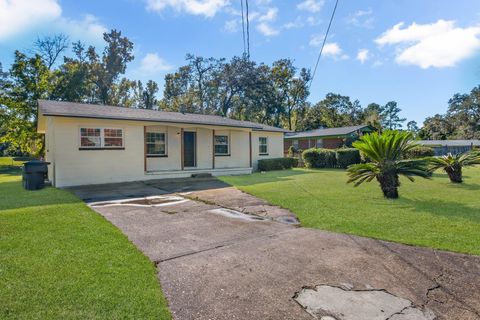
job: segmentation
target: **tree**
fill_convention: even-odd
[[[453,129],[452,138],[459,139],[480,139],[480,86],[473,88],[469,94],[455,94],[449,101],[449,106],[446,119],[449,121]]]
[[[419,132],[419,136],[423,139],[430,140],[445,140],[452,136],[453,130],[452,126],[450,122],[446,117],[442,115],[437,114],[432,117],[428,117],[424,122],[422,127]]]
[[[430,172],[427,165],[428,161],[421,159],[402,159],[402,155],[406,153],[417,145],[412,142],[413,138],[411,133],[402,131],[393,131],[387,130],[381,134],[376,132],[363,136],[357,141],[353,143],[353,146],[370,159],[369,163],[350,165],[347,170],[349,178],[348,183],[354,183],[355,187],[365,182],[371,182],[374,178],[378,181],[385,198],[392,199],[398,198],[398,188],[400,185],[399,175],[403,175],[411,181],[414,181],[414,176],[419,176],[425,178],[430,178]]]
[[[56,34],[58,35],[43,37],[45,38],[37,38],[34,44],[35,52],[39,54],[49,70],[50,70],[57,60],[62,53],[68,48],[69,44],[69,39],[67,35],[61,34]]]
[[[382,127],[392,130],[398,129],[402,127],[402,123],[406,121],[406,118],[400,118],[398,114],[402,111],[401,110],[395,101],[389,101],[382,109],[381,115],[382,123]]]
[[[412,132],[413,137],[416,137],[418,133],[419,129],[417,123],[417,122],[412,120],[407,123],[407,132],[408,130],[411,134]]]
[[[87,54],[88,59],[90,76],[95,86],[95,100],[103,104],[112,104],[112,92],[113,84],[117,81],[119,76],[125,73],[127,64],[135,58],[132,53],[133,49],[133,44],[127,37],[122,37],[121,32],[114,29],[108,33],[104,33],[103,37],[107,45],[104,50],[101,57],[96,52],[94,47],[88,47]]]
[[[382,131],[382,117],[383,107],[376,103],[371,103],[367,105],[367,106],[363,111],[363,120],[362,118],[363,123],[371,126],[375,128],[380,132]]]
[[[158,102],[156,98],[156,95],[159,89],[158,85],[155,81],[151,80],[149,80],[146,85],[146,87],[142,92],[142,102],[140,105],[141,108],[150,109],[154,109],[156,106]]]
[[[461,154],[457,154],[453,155],[450,153],[441,157],[433,157],[430,159],[431,171],[442,169],[448,174],[449,178],[452,183],[463,183],[462,167],[480,165],[480,151],[472,151]]]

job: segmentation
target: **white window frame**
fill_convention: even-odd
[[[269,148],[268,137],[259,137],[258,144],[259,142],[259,155],[268,155],[269,153]],[[263,146],[267,147],[266,148],[265,152],[261,152],[261,147]],[[265,139],[265,143],[261,143],[261,139]]]
[[[230,156],[230,136],[227,134],[215,134],[214,141],[214,152],[215,156]],[[217,153],[216,148],[217,145],[225,145],[223,144],[217,144],[216,137],[225,137],[227,138],[226,142],[227,140],[226,146],[227,144],[227,152],[225,153]]]
[[[318,138],[320,139],[316,139],[315,147],[318,148],[323,148],[323,139]]]
[[[116,127],[109,127],[87,126],[81,126],[78,131],[79,133],[79,137],[78,141],[79,145],[79,149],[87,149],[85,150],[94,149],[99,149],[97,150],[106,149],[124,149],[125,147],[125,132],[124,128]],[[100,131],[100,145],[98,146],[82,146],[81,139],[82,139],[82,135],[81,130],[83,129],[95,129],[95,130],[99,129]],[[121,138],[122,144],[121,146],[105,146],[105,135],[104,133],[105,129],[116,130],[121,130],[122,134]]]
[[[163,134],[164,136],[164,143],[156,143],[159,144],[164,144],[165,146],[164,150],[165,150],[163,154],[157,153],[152,154],[150,153],[146,153],[146,156],[149,157],[167,157],[168,155],[168,136],[167,132],[161,131],[147,131],[146,134],[145,139],[146,149],[148,152],[148,144],[149,144],[147,137],[149,133],[158,134]],[[154,143],[149,143],[151,144],[156,144]]]

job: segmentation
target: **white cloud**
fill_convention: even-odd
[[[202,15],[206,17],[212,17],[223,8],[229,4],[229,0],[147,0],[147,9],[153,11],[160,12],[167,8],[171,8],[178,12],[183,12],[194,15]]]
[[[264,35],[268,37],[277,35],[280,33],[279,29],[275,28],[271,23],[275,21],[277,19],[278,13],[278,8],[274,7],[269,7],[266,12],[262,14],[256,14],[252,15],[252,19],[250,19],[254,21],[256,20],[259,22],[257,26],[258,31]]]
[[[330,57],[335,59],[336,60],[340,59],[342,60],[347,59],[349,58],[347,54],[345,54],[343,50],[338,43],[334,42],[329,43],[327,42],[324,47],[323,50],[322,55],[325,57]],[[321,45],[323,41],[323,36],[317,35],[312,38],[309,44],[310,46],[317,47],[321,47]]]
[[[268,36],[275,36],[279,34],[279,30],[276,29],[269,24],[265,22],[263,22],[259,24],[258,23],[257,28],[263,35]]]
[[[358,49],[357,57],[356,57],[362,64],[367,60],[368,60],[370,55],[369,54],[369,50],[367,49],[360,49],[359,51]]]
[[[373,12],[372,8],[367,10],[359,10],[349,15],[346,20],[347,22],[348,23],[358,27],[371,28],[373,27],[374,18],[372,16]]]
[[[261,22],[268,22],[273,21],[277,18],[278,14],[278,8],[274,7],[270,7],[272,8],[268,8],[267,12],[264,14],[259,16],[258,20]]]
[[[315,13],[320,11],[324,4],[324,0],[305,0],[298,4],[297,5],[297,9],[311,12]]]
[[[138,70],[140,74],[146,75],[150,75],[165,71],[168,71],[174,68],[170,65],[162,58],[156,53],[149,53],[145,55],[145,56],[141,61],[140,66]]]
[[[467,28],[456,27],[455,21],[438,20],[437,22],[429,24],[419,24],[413,23],[405,28],[403,22],[396,24],[390,29],[386,31],[374,41],[380,45],[396,45],[396,55],[395,59],[398,64],[405,64],[416,65],[424,69],[431,67],[437,67],[437,68],[454,66],[459,62],[474,55],[476,51],[480,50],[480,26],[465,27]]]
[[[41,24],[50,22],[58,19],[61,15],[62,10],[56,0],[37,0],[33,1],[25,0],[0,0],[0,40],[9,38],[17,34],[25,31]]]
[[[81,20],[76,20],[64,18],[59,19],[56,23],[56,27],[62,32],[68,34],[73,41],[80,39],[87,42],[103,43],[103,33],[108,32],[108,29],[102,24],[98,18],[92,15],[88,14]]]
[[[223,29],[224,31],[233,33],[239,31],[241,22],[237,19],[233,19],[225,22]]]

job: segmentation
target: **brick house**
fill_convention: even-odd
[[[335,149],[343,146],[350,139],[355,139],[364,134],[375,131],[375,128],[369,125],[356,125],[358,126],[353,126],[333,128],[324,128],[300,132],[291,132],[285,133],[284,142],[284,152],[288,153],[289,147],[293,145],[297,150],[303,150],[315,147],[320,148]]]

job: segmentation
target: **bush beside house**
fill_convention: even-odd
[[[354,148],[343,148],[341,149],[337,149],[336,152],[336,161],[337,167],[346,169],[349,166],[353,164],[357,164],[361,162],[361,156],[359,150]]]
[[[422,146],[417,146],[407,151],[403,154],[403,158],[408,159],[416,159],[429,157],[433,157],[435,154],[433,148]]]
[[[261,171],[266,171],[279,170],[290,169],[298,166],[298,159],[296,158],[291,158],[285,157],[287,158],[278,158],[266,159],[258,160],[258,170]]]
[[[335,150],[330,149],[314,148],[305,150],[302,154],[302,157],[307,168],[332,168],[336,167],[336,154]]]

